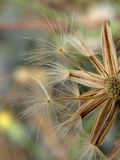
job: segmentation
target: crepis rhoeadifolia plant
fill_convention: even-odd
[[[50,20],[46,19],[47,29],[44,30],[44,35],[41,39],[40,37],[36,38],[37,45],[35,50],[31,51],[24,55],[26,60],[34,65],[41,66],[45,70],[45,74],[49,77],[46,84],[42,83],[40,79],[35,76],[35,73],[31,74],[31,77],[34,84],[27,93],[23,94],[23,101],[27,108],[23,111],[22,116],[25,116],[33,112],[39,112],[41,121],[43,116],[51,119],[56,124],[55,129],[60,134],[60,138],[64,138],[69,135],[80,138],[84,131],[84,126],[83,128],[82,123],[87,116],[91,113],[97,110],[97,117],[91,131],[90,135],[88,135],[87,142],[85,142],[79,152],[78,160],[115,160],[119,154],[119,141],[115,147],[115,148],[110,156],[104,155],[100,149],[101,144],[102,145],[113,126],[115,122],[120,106],[120,70],[117,57],[116,50],[113,40],[109,20],[104,21],[102,26],[101,39],[101,44],[102,52],[100,55],[100,59],[94,52],[94,51],[87,46],[81,36],[80,30],[76,23],[73,19],[69,20],[65,19],[65,24],[63,20],[59,21]],[[85,58],[82,63],[86,63],[86,58],[92,65],[95,71],[87,70],[82,66],[80,62],[81,56]],[[80,91],[83,87],[87,88],[86,91]]]

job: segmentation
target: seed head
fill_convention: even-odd
[[[108,96],[113,99],[119,100],[120,98],[120,77],[118,76],[114,76],[110,78],[109,77],[106,81],[105,79],[105,89]]]
[[[105,160],[106,158],[98,148],[104,141],[110,130],[113,126],[115,122],[118,110],[120,108],[120,104],[116,102],[120,99],[120,85],[119,66],[115,46],[113,40],[109,21],[105,21],[102,28],[102,63],[96,56],[93,50],[88,47],[81,38],[77,38],[73,31],[73,28],[67,26],[67,31],[66,29],[62,32],[55,31],[51,25],[53,38],[50,33],[50,37],[46,40],[48,41],[40,40],[45,44],[38,48],[37,52],[30,55],[29,60],[33,60],[36,64],[40,65],[44,65],[46,69],[48,74],[52,77],[47,88],[37,79],[33,77],[33,79],[37,85],[37,86],[34,85],[32,89],[32,94],[28,93],[27,96],[29,108],[24,115],[26,115],[30,112],[40,111],[41,115],[50,116],[50,117],[55,115],[55,119],[59,120],[60,114],[64,117],[65,113],[67,116],[68,114],[67,119],[62,118],[62,124],[58,125],[58,129],[61,128],[63,132],[63,136],[66,136],[67,134],[74,135],[81,133],[82,128],[82,121],[87,115],[93,111],[98,107],[100,108],[100,112],[96,120],[95,126],[94,126],[90,136],[90,143],[86,145],[83,149],[79,158],[79,160]],[[79,65],[76,60],[80,57],[80,53],[84,56],[89,60],[96,70],[98,72],[94,73],[86,70]],[[59,84],[63,85],[70,81],[73,83],[76,83],[80,86],[75,90],[72,89],[71,84],[67,85],[67,90],[64,85],[64,89],[57,88]],[[88,91],[79,96],[79,88],[82,84],[87,87]],[[69,95],[70,91],[69,88],[71,88],[73,94]],[[55,89],[56,87],[56,92],[51,92]],[[83,103],[79,103],[81,99]],[[41,53],[37,54],[39,50]],[[50,86],[50,92],[48,89]],[[74,63],[74,68],[72,68],[73,66]],[[67,110],[67,114],[65,112]]]

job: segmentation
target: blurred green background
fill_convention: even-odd
[[[41,21],[41,16],[46,16],[54,19],[54,15],[59,16],[64,15],[64,13],[69,14],[67,15],[77,14],[77,20],[81,26],[83,26],[88,29],[95,32],[94,37],[92,33],[86,37],[88,42],[91,47],[100,52],[100,42],[99,38],[102,24],[104,20],[109,19],[111,20],[114,40],[119,42],[120,31],[120,0],[109,0],[103,1],[91,0],[0,0],[0,110],[0,160],[63,160],[67,160],[70,155],[71,147],[69,147],[72,142],[67,141],[67,143],[63,144],[58,140],[56,136],[50,138],[49,136],[52,131],[53,126],[50,121],[47,128],[43,125],[39,128],[39,115],[34,115],[26,119],[22,120],[18,120],[17,115],[18,111],[22,109],[23,106],[15,105],[17,107],[12,107],[12,103],[10,100],[11,94],[14,98],[14,89],[23,87],[22,83],[26,80],[29,73],[28,65],[27,68],[20,59],[21,55],[27,51],[34,48],[34,42],[31,35],[29,38],[22,38],[28,33],[37,31],[42,37],[42,26],[37,25],[33,20]],[[114,131],[108,137],[102,149],[106,152],[109,152],[111,146],[109,144],[110,142],[113,143],[117,136],[119,128],[118,123],[116,123]],[[119,55],[119,43],[117,45],[118,57]],[[71,154],[76,154],[76,147],[73,151],[74,153]],[[90,128],[91,124],[89,124],[88,131]],[[119,117],[118,120],[119,123]]]

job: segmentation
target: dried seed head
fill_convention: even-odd
[[[120,77],[118,76],[114,76],[106,80],[105,81],[105,89],[108,96],[113,99],[119,100],[120,98]]]

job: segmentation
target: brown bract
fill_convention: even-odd
[[[93,129],[91,137],[91,143],[97,146],[100,146],[103,142],[106,136],[112,127],[115,121],[117,112],[119,107],[120,91],[120,83],[119,68],[118,64],[116,51],[111,32],[110,26],[110,22],[108,20],[104,22],[102,29],[102,50],[103,64],[99,61],[95,55],[85,44],[81,43],[81,44],[80,48],[84,55],[86,55],[88,58],[92,63],[99,73],[97,74],[83,70],[71,70],[69,76],[69,80],[76,82],[89,87],[93,89],[85,93],[78,97],[78,99],[82,100],[86,100],[86,101],[80,108],[76,113],[77,114],[78,114],[83,118],[89,114],[91,112],[98,107],[100,107],[101,111],[97,119],[97,121],[94,128]]]

